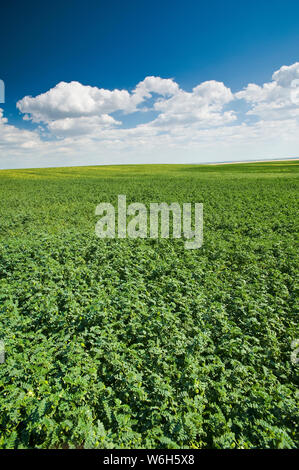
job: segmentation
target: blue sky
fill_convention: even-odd
[[[194,162],[296,156],[298,128],[298,102],[292,98],[299,74],[299,1],[216,1],[204,2],[192,0],[136,1],[54,1],[46,3],[28,0],[4,3],[1,9],[2,46],[0,52],[0,78],[4,80],[6,88],[5,103],[1,105],[2,120],[0,127],[0,168],[57,165],[145,162]],[[130,104],[102,104],[104,92],[95,99],[96,90],[122,90],[132,95],[138,83],[142,83],[146,77],[156,77],[156,81],[144,82],[142,97]],[[46,94],[60,83],[78,82],[82,87],[60,87],[56,93]],[[82,96],[97,101],[93,108],[76,103]],[[285,135],[286,143],[276,141],[276,129],[279,125]],[[274,84],[271,76],[283,66],[290,67],[279,75]],[[28,96],[39,97],[35,102],[19,102]],[[194,88],[205,82],[210,83],[191,95]],[[123,92],[123,97],[112,96],[110,101],[129,99]],[[158,82],[158,79],[172,79],[176,87],[168,82]],[[261,88],[253,91],[247,87],[252,83]],[[281,116],[274,111],[283,102]],[[263,86],[265,82],[273,87],[269,92]],[[136,131],[129,134],[122,131],[129,128]],[[53,107],[58,95],[57,114]],[[261,130],[261,123],[266,120],[268,125]]]

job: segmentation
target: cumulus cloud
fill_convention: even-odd
[[[102,131],[106,128],[116,125],[121,125],[121,122],[116,120],[108,114],[104,114],[99,116],[83,116],[74,118],[68,117],[61,119],[48,122],[47,126],[50,131],[53,135],[60,136],[66,136],[71,135],[75,136],[84,135],[94,135]]]
[[[243,90],[235,94],[236,98],[245,100],[252,106],[248,113],[250,115],[255,115],[263,119],[270,120],[280,120],[299,117],[299,98],[298,94],[299,86],[299,62],[289,66],[283,66],[272,75],[272,81],[264,84],[261,86],[254,84],[250,84]]]
[[[88,116],[100,116],[110,114],[117,111],[122,111],[126,113],[136,112],[138,105],[142,103],[146,98],[150,98],[153,92],[163,96],[167,95],[171,95],[177,92],[179,86],[171,79],[163,79],[159,77],[146,77],[142,82],[138,83],[135,89],[132,93],[126,90],[120,90],[116,89],[111,91],[106,89],[88,86],[75,81],[69,83],[61,82],[48,91],[35,97],[27,96],[17,102],[17,108],[26,115],[26,119],[31,119],[35,122],[49,122],[61,119]]]
[[[4,117],[3,113],[3,109],[0,108],[0,148],[3,153],[10,150],[14,151],[19,151],[23,149],[30,149],[38,147],[43,144],[38,133],[18,128],[12,125],[8,124],[8,119]]]
[[[48,91],[35,97],[27,96],[17,103],[17,108],[35,122],[49,122],[60,119],[87,116],[93,116],[112,113],[117,110],[127,110],[130,106],[130,93],[126,90],[114,90],[112,91],[84,85],[74,81],[69,83],[61,82]]]
[[[142,103],[146,98],[150,98],[153,93],[163,96],[171,96],[177,94],[179,90],[178,84],[172,79],[163,79],[159,77],[152,76],[148,76],[142,81],[138,83],[133,93],[132,100],[136,105]]]
[[[290,87],[292,84],[293,80],[298,79],[299,79],[299,62],[297,62],[290,66],[282,66],[278,71],[274,72],[272,79],[280,86],[285,87]]]
[[[0,111],[0,149],[6,159],[17,156],[26,159],[30,155],[38,160],[36,166],[44,166],[54,159],[56,164],[127,163],[137,161],[144,162],[197,161],[298,156],[299,140],[299,63],[281,68],[273,73],[272,80],[262,85],[250,84],[240,91],[234,93],[222,82],[211,80],[199,84],[190,91],[183,90],[174,79],[150,76],[141,81],[131,90],[111,90],[85,85],[78,82],[62,82],[46,92],[34,97],[26,96],[16,104],[25,119],[37,124],[35,130],[20,129],[10,124]],[[241,101],[245,101],[248,107],[247,116],[238,111]],[[134,113],[134,125],[127,125],[127,115]],[[152,111],[148,122],[144,123],[144,114],[147,109]],[[137,124],[141,117],[143,123]]]
[[[202,126],[211,126],[224,124],[234,121],[236,118],[234,111],[224,111],[223,106],[234,99],[233,95],[230,89],[226,87],[223,83],[214,81],[207,81],[193,88],[191,93],[180,90],[170,98],[158,100],[155,104],[155,110],[162,112],[155,121],[155,125],[174,124],[175,122],[189,124],[193,122],[201,123]]]
[[[108,90],[83,85],[77,82],[64,83],[63,81],[47,92],[35,97],[26,96],[16,104],[18,109],[25,114],[24,119],[46,124],[49,130],[55,134],[66,135],[70,133],[94,133],[97,127],[99,132],[104,127],[121,124],[110,115],[117,111],[121,111],[125,114],[136,112],[143,109],[137,107],[157,94],[153,108],[160,116],[151,124],[155,126],[175,125],[175,122],[189,124],[194,121],[201,122],[203,126],[219,125],[231,122],[236,119],[233,111],[223,111],[223,106],[234,99],[230,89],[222,83],[214,81],[205,82],[193,88],[192,92],[187,92],[180,89],[178,84],[172,79],[165,79],[158,77],[150,76],[139,82],[131,93],[126,90]]]

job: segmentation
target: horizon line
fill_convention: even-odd
[[[100,163],[92,165],[64,165],[58,166],[32,167],[6,168],[0,168],[0,171],[25,170],[38,170],[45,169],[68,168],[92,167],[127,166],[143,166],[151,165],[162,166],[170,166],[175,165],[179,166],[192,165],[202,166],[211,165],[221,165],[238,164],[255,163],[259,163],[293,161],[298,161],[299,157],[288,157],[284,158],[259,159],[249,160],[245,160],[219,161],[215,162],[185,163],[114,163]]]

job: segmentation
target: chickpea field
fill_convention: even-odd
[[[0,338],[5,348],[5,357],[0,366],[0,448],[195,448],[298,448],[298,368],[295,347],[299,338],[296,280],[298,276],[298,161],[274,162],[215,165],[138,165],[9,170],[0,170]],[[116,203],[118,194],[126,194],[128,202],[204,203],[203,245],[200,249],[186,250],[182,239],[99,239],[95,233],[95,207],[102,202]]]

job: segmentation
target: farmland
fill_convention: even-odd
[[[298,161],[209,166],[185,165],[156,165],[58,168],[0,171],[0,337],[5,343],[5,362],[0,365],[0,448],[298,448],[298,366],[290,360],[291,343],[299,337],[296,313],[296,294],[298,218]],[[204,244],[199,250],[185,250],[183,240],[165,239],[98,239],[95,234],[95,206],[102,202],[116,203],[118,194],[126,194],[128,202],[204,203]]]

